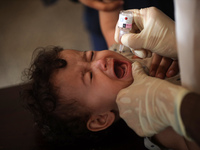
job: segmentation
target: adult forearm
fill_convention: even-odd
[[[103,11],[99,11],[100,24],[102,32],[107,43],[107,44],[109,48],[112,44],[116,43],[114,39],[115,27],[117,23],[119,15],[119,13],[122,8],[112,11],[108,12]]]
[[[193,93],[189,93],[191,94],[186,95],[183,100],[181,106],[181,115],[183,123],[185,127],[185,129],[189,137],[191,137],[200,147],[200,95]]]

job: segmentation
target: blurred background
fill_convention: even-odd
[[[0,89],[11,86],[16,85],[22,82],[21,78],[21,74],[23,70],[29,66],[32,54],[34,50],[38,47],[44,47],[50,45],[62,46],[64,48],[69,49],[86,50],[91,49],[91,45],[88,33],[84,25],[83,20],[83,15],[84,7],[79,3],[75,3],[68,0],[58,0],[50,5],[46,4],[41,0],[0,0]]]

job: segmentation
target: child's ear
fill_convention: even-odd
[[[100,131],[105,129],[109,127],[113,123],[115,119],[115,115],[114,113],[109,111],[110,112],[103,113],[105,114],[96,115],[92,115],[89,120],[88,119],[87,126],[88,130],[93,131]]]

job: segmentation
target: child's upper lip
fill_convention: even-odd
[[[133,64],[129,61],[114,59],[113,58],[112,65],[112,72],[115,78],[118,79],[124,79],[128,77],[132,76],[132,69],[131,64]]]

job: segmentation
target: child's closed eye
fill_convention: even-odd
[[[93,59],[94,53],[95,52],[91,51],[91,57],[90,61],[94,60]]]
[[[90,79],[94,78],[93,77],[93,75],[91,71],[90,73]]]

